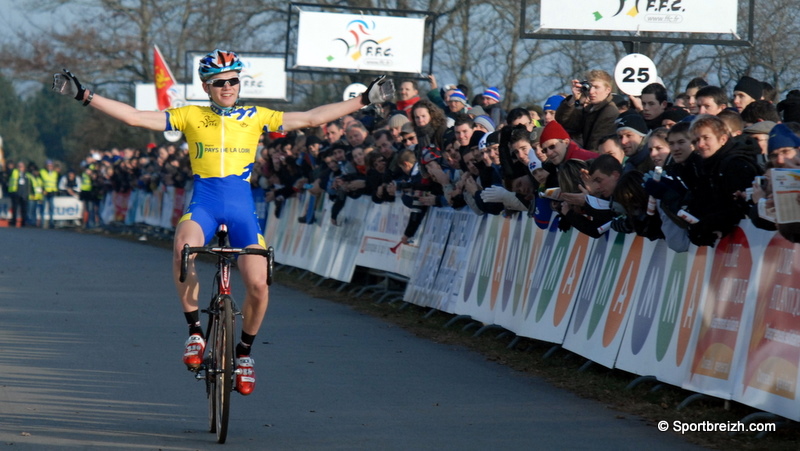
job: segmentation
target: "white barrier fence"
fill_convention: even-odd
[[[70,196],[56,196],[54,199],[54,211],[53,220],[75,220],[82,219],[83,215],[83,204],[77,199]],[[11,200],[8,196],[0,199],[0,219],[11,220]],[[49,212],[45,211],[46,218],[49,219]]]
[[[800,402],[797,398],[800,357],[800,246],[789,242],[776,233],[756,229],[747,221],[713,248],[692,248],[684,254],[670,251],[663,240],[651,241],[638,236],[609,233],[596,240],[574,231],[561,232],[553,222],[545,231],[527,217],[477,216],[470,212],[447,209],[431,209],[413,244],[401,246],[393,253],[407,221],[408,211],[401,203],[376,205],[365,199],[349,200],[338,218],[348,218],[343,227],[329,225],[330,203],[324,203],[316,216],[320,219],[315,225],[297,224],[308,199],[288,199],[280,218],[267,218],[266,240],[276,248],[276,260],[337,280],[348,281],[356,265],[386,270],[410,277],[404,300],[417,305],[431,307],[504,327],[520,336],[556,343],[603,366],[614,367],[708,395],[736,401],[795,420],[800,420]]]

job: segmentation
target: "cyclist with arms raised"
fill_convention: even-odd
[[[183,360],[190,369],[196,369],[202,362],[205,345],[198,310],[199,282],[191,259],[185,283],[179,283],[181,254],[184,244],[194,247],[204,246],[213,237],[219,224],[228,224],[230,245],[234,247],[265,247],[264,238],[258,224],[250,188],[249,178],[257,155],[257,147],[260,135],[266,132],[282,132],[321,125],[356,111],[369,103],[380,103],[390,99],[394,91],[391,80],[380,77],[374,80],[363,95],[346,101],[320,106],[304,112],[280,112],[261,107],[242,107],[237,104],[240,90],[239,75],[244,66],[235,52],[215,50],[200,60],[199,74],[211,102],[210,106],[191,105],[159,112],[138,110],[124,103],[103,97],[83,87],[76,77],[68,71],[55,75],[53,89],[62,94],[75,94],[75,99],[127,124],[156,131],[183,131],[189,144],[191,164],[195,182],[191,202],[176,228],[173,249],[173,274],[178,293],[189,328],[189,337],[186,341]],[[242,255],[237,263],[246,287],[241,338],[236,348],[237,364],[236,390],[245,395],[251,394],[255,385],[255,375],[250,350],[267,310],[268,298],[266,258],[254,255]]]

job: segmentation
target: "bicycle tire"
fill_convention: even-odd
[[[218,371],[215,377],[216,426],[217,442],[221,444],[225,442],[227,434],[230,408],[231,395],[233,390],[234,369],[234,339],[233,302],[230,296],[225,295],[221,297],[219,305],[218,346],[216,350]]]
[[[209,312],[209,322],[206,340],[207,346],[205,365],[206,394],[208,399],[208,416],[209,432],[216,433],[217,399],[215,394],[216,390],[217,380],[216,376],[218,367],[215,350],[218,346],[218,342],[219,332],[218,327],[217,314]]]

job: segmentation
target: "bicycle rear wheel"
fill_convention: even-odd
[[[216,359],[215,386],[213,395],[215,406],[215,424],[218,443],[224,443],[226,439],[229,419],[231,393],[233,389],[234,375],[234,339],[233,302],[230,296],[225,295],[220,298],[217,344],[215,348]]]

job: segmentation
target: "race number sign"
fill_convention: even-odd
[[[644,87],[658,80],[656,67],[652,60],[646,56],[641,54],[630,54],[620,60],[617,64],[615,70],[615,81],[620,91],[631,96],[639,96]]]
[[[347,86],[344,91],[343,96],[343,102],[356,97],[360,95],[367,90],[367,86],[361,83],[354,83]]]

